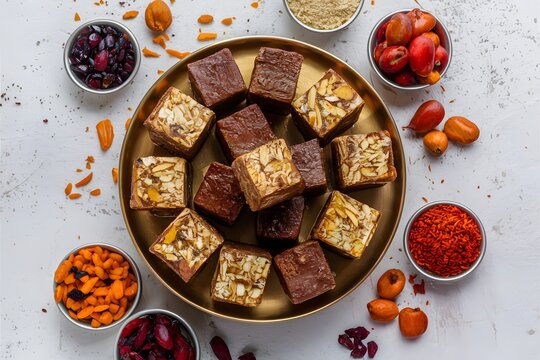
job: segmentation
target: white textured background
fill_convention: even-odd
[[[110,359],[116,330],[93,335],[69,324],[57,310],[51,295],[52,274],[61,257],[70,249],[85,242],[102,241],[117,244],[133,255],[143,269],[144,293],[139,308],[162,307],[174,310],[194,323],[203,347],[205,359],[212,359],[207,342],[217,332],[227,340],[234,356],[246,349],[254,349],[259,359],[348,359],[348,353],[335,342],[342,329],[361,324],[375,328],[370,337],[379,343],[378,359],[414,358],[419,359],[491,358],[496,359],[538,359],[540,338],[540,147],[540,24],[540,3],[536,0],[419,0],[421,5],[439,15],[450,29],[454,42],[454,60],[443,83],[445,92],[438,86],[410,95],[390,93],[374,83],[391,110],[398,125],[405,125],[421,101],[436,98],[445,104],[448,115],[464,115],[481,125],[481,140],[466,149],[452,145],[440,160],[426,155],[421,140],[402,132],[408,166],[408,185],[403,220],[389,252],[372,277],[347,298],[327,310],[304,319],[273,325],[248,325],[210,317],[180,302],[150,275],[134,249],[122,221],[116,189],[110,178],[110,169],[117,164],[124,123],[157,76],[156,69],[168,69],[177,60],[165,54],[158,59],[144,59],[135,83],[116,95],[101,98],[83,92],[73,85],[62,68],[63,43],[77,25],[72,18],[77,10],[84,21],[98,17],[117,19],[128,9],[143,11],[147,1],[109,1],[109,6],[95,6],[92,0],[40,1],[0,0],[0,61],[1,83],[0,115],[1,149],[1,357],[7,359]],[[386,326],[370,323],[364,305],[374,297],[374,282],[386,268],[398,266],[408,274],[413,272],[400,249],[405,221],[423,203],[422,196],[431,200],[450,199],[462,202],[473,208],[484,222],[489,240],[487,255],[478,271],[468,280],[448,287],[427,283],[427,295],[412,296],[409,284],[399,299],[399,305],[422,306],[427,312],[431,323],[427,334],[415,341],[406,341],[400,336],[397,323]],[[220,39],[249,34],[273,34],[301,39],[328,50],[347,61],[368,79],[372,78],[366,56],[366,41],[372,26],[386,13],[401,8],[417,6],[413,0],[367,0],[357,21],[347,30],[330,36],[306,32],[289,19],[281,0],[263,0],[258,10],[250,7],[250,0],[179,0],[171,7],[175,18],[169,33],[175,34],[169,46],[182,51],[198,49],[196,18],[203,13],[211,13],[218,19],[236,15],[237,21],[227,29],[218,22],[203,28],[220,33]],[[103,188],[101,197],[69,201],[62,195],[65,184],[81,177],[74,172],[89,154],[96,156],[92,186]],[[96,122],[108,116],[115,123],[116,137],[111,150],[101,153],[94,128]],[[141,17],[125,23],[135,32],[141,46],[155,47]]]

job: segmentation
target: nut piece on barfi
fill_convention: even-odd
[[[335,288],[336,283],[323,251],[321,247],[317,241],[306,241],[273,257],[275,266],[283,288],[293,304],[299,304],[322,294]]]
[[[326,145],[332,138],[355,124],[364,105],[364,101],[356,91],[343,79],[333,70],[329,69],[320,80],[305,93],[296,99],[293,103],[293,119],[296,125],[306,138],[317,138],[322,145]]]
[[[187,283],[224,241],[220,233],[194,211],[186,208],[180,214],[163,232],[150,247],[149,251],[157,256],[182,278]]]
[[[397,172],[394,166],[392,143],[389,132],[385,130],[384,131],[374,132],[366,134],[350,135],[341,136],[333,140],[331,144],[334,161],[334,165],[339,189],[346,190],[353,190],[372,185],[381,185],[395,180],[397,176]]]
[[[360,258],[371,239],[377,226],[380,215],[378,211],[359,201],[338,191],[333,191],[327,202],[321,212],[311,232],[311,237],[327,244],[340,253],[348,257],[356,258]]]
[[[148,129],[152,142],[157,145],[163,147],[172,153],[178,154],[188,159],[192,158],[196,155],[210,131],[215,120],[215,113],[209,109],[174,87],[170,87],[163,95],[154,109],[145,121],[144,126]]]
[[[303,60],[303,56],[297,53],[274,48],[265,47],[261,47],[254,63],[254,67],[248,91],[248,101],[256,103],[264,109],[268,111],[280,114],[286,114],[290,113],[291,105],[296,92],[297,83]]]
[[[133,165],[131,189],[130,208],[134,210],[154,210],[158,211],[169,210],[180,210],[188,206],[190,189],[189,180],[189,165],[185,159],[178,157],[160,157],[150,156],[141,158],[135,161]]]
[[[196,210],[204,214],[206,214],[230,225],[235,222],[243,207],[245,200],[239,184],[231,167],[216,162],[212,162],[206,172],[198,190],[194,198],[194,205]]]
[[[253,104],[227,117],[217,121],[216,130],[216,135],[227,158],[231,162],[239,156],[251,151],[260,146],[272,140],[277,139],[264,115],[257,104]]]
[[[268,252],[259,248],[242,244],[226,242],[221,249],[218,263],[211,286],[211,296],[213,300],[235,304],[247,307],[257,306],[261,303],[265,286],[270,270],[272,256]]]
[[[245,98],[247,91],[243,78],[231,52],[228,48],[225,48],[207,57],[187,65],[189,78],[194,95],[203,104],[213,110],[218,110],[227,107],[233,106],[240,102]]]
[[[280,203],[270,208],[258,212],[257,217],[256,234],[259,239],[270,240],[275,240],[296,241],[300,233],[305,205],[303,196],[299,196]]]
[[[317,140],[315,139],[299,144],[290,146],[293,160],[299,171],[304,181],[305,185],[304,196],[312,196],[321,194],[326,192],[327,186],[327,181],[325,173],[325,168],[322,149],[319,145]]]
[[[261,146],[250,152],[240,156],[232,164],[232,168],[239,182],[247,202],[252,211],[258,211],[272,206],[289,199],[302,193],[304,189],[304,183],[300,174],[293,162],[291,153],[283,139],[278,139]]]

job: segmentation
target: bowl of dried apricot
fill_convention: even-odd
[[[101,243],[94,243],[80,246],[72,251],[61,261],[54,274],[53,286],[55,301],[63,315],[73,323],[83,328],[91,330],[101,330],[113,327],[131,315],[139,302],[142,288],[140,272],[135,262],[126,252],[112,245]]]

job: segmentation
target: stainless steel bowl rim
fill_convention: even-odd
[[[62,302],[56,303],[61,313],[72,323],[87,330],[98,331],[109,329],[121,323],[132,314],[139,303],[142,291],[142,279],[139,268],[131,256],[121,249],[116,246],[105,243],[97,242],[95,243],[88,243],[77,247],[72,250],[65,256],[61,260],[60,264],[65,260],[73,253],[75,253],[84,248],[99,246],[119,253],[129,262],[134,274],[136,277],[138,286],[137,293],[130,307],[127,309],[125,314],[118,320],[114,321],[110,324],[98,328],[94,328],[88,323],[75,320],[70,316],[66,307]],[[53,298],[54,296],[54,291],[57,285],[53,276]]]
[[[408,8],[397,10],[388,14],[379,20],[373,28],[368,39],[367,46],[369,63],[374,71],[385,84],[395,89],[402,90],[418,90],[427,88],[433,86],[429,84],[420,84],[408,86],[402,86],[388,79],[386,75],[380,70],[374,60],[373,53],[376,46],[376,34],[379,28],[394,15],[398,13],[407,13],[415,8]],[[422,11],[430,14],[435,17],[437,24],[441,26],[443,32],[447,39],[447,45],[446,49],[448,53],[448,62],[446,66],[443,70],[440,75],[442,79],[450,66],[453,53],[453,48],[451,36],[448,30],[442,21],[433,13],[424,9],[421,9]]]
[[[201,352],[199,340],[192,326],[183,318],[177,314],[171,311],[157,308],[153,308],[140,311],[130,316],[126,321],[120,328],[115,338],[114,345],[114,360],[120,360],[119,351],[117,344],[120,338],[120,335],[123,329],[130,321],[145,315],[156,314],[165,314],[179,321],[182,326],[186,331],[189,335],[190,339],[195,350],[195,360],[201,360]]]
[[[110,94],[119,91],[132,82],[140,67],[141,61],[141,51],[137,40],[135,36],[128,27],[118,21],[107,19],[100,19],[91,20],[81,25],[72,32],[67,41],[64,48],[64,66],[68,75],[73,82],[82,89],[94,94]],[[81,30],[90,25],[110,25],[118,28],[128,35],[131,41],[135,55],[135,65],[133,71],[128,78],[121,85],[108,89],[95,89],[88,86],[81,80],[77,76],[70,68],[69,53],[77,37]]]
[[[360,0],[357,8],[353,14],[346,22],[339,26],[333,29],[318,29],[310,26],[304,23],[294,15],[288,4],[288,0],[283,0],[285,6],[287,11],[294,21],[304,28],[313,32],[322,33],[330,33],[334,32],[339,31],[347,27],[356,19],[360,12],[363,6],[364,0]]]
[[[479,217],[468,207],[458,202],[445,200],[441,200],[439,201],[435,201],[427,204],[418,209],[411,217],[408,222],[405,229],[403,239],[403,244],[407,258],[416,270],[424,276],[429,279],[443,283],[451,283],[462,279],[473,272],[480,264],[487,250],[487,239],[485,230]],[[408,239],[410,230],[415,220],[427,210],[438,205],[452,205],[457,207],[468,213],[475,221],[479,228],[482,238],[480,248],[480,253],[477,259],[469,269],[455,276],[449,277],[443,277],[435,274],[423,268],[417,264],[410,252],[408,244]]]

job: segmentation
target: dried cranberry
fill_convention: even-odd
[[[256,360],[256,358],[253,352],[248,352],[238,357],[238,360]]]
[[[88,40],[89,44],[92,49],[96,47],[98,45],[102,38],[101,37],[98,33],[93,33],[89,35]]]
[[[373,358],[375,355],[378,349],[378,345],[373,341],[369,341],[367,344],[368,354],[369,358]]]
[[[361,347],[362,346],[363,346],[362,340],[356,337],[354,339],[353,337],[354,348],[356,349]]]
[[[232,360],[228,346],[226,344],[222,338],[218,336],[215,336],[211,339],[210,344],[214,353],[218,359],[219,360]]]
[[[352,350],[354,349],[354,345],[350,338],[345,334],[342,334],[338,336],[338,343],[342,345],[350,350]]]
[[[81,290],[77,289],[72,289],[72,290],[68,292],[67,297],[72,299],[76,301],[80,301],[84,299],[86,296]]]
[[[350,356],[354,358],[362,358],[365,356],[367,349],[367,347],[366,346],[362,344],[360,347],[353,350],[351,352]]]
[[[359,326],[360,327],[352,328],[345,330],[345,335],[346,333],[349,337],[356,338],[362,340],[366,339],[370,333],[365,327]]]
[[[106,68],[108,63],[109,55],[109,51],[105,49],[99,52],[98,52],[94,58],[94,67],[96,71],[104,71]]]

